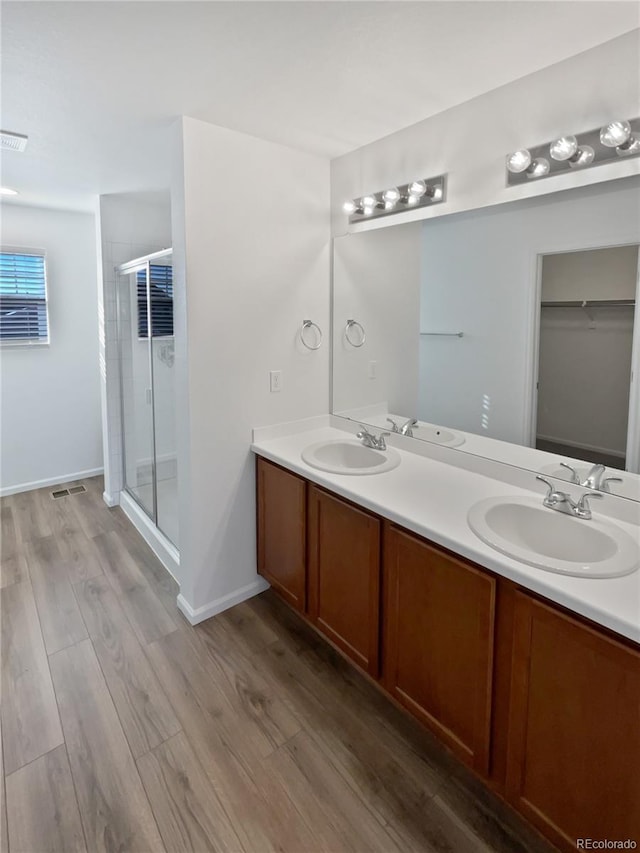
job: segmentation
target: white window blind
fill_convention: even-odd
[[[48,324],[45,259],[44,254],[35,250],[10,251],[3,249],[0,253],[0,343],[48,343]]]

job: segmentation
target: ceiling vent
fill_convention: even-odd
[[[0,130],[0,149],[5,150],[12,150],[22,152],[25,150],[28,140],[28,136],[21,134]]]

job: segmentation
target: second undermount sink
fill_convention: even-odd
[[[483,500],[472,506],[468,514],[468,523],[472,531],[483,541],[496,550],[524,563],[550,572],[581,577],[600,578],[621,576],[632,573],[640,567],[640,546],[629,534],[613,522],[598,519],[584,520],[544,507],[541,500],[521,497],[497,497]]]
[[[394,469],[400,464],[400,456],[395,450],[388,448],[384,451],[364,446],[357,440],[338,439],[315,443],[305,448],[301,454],[303,461],[312,467],[333,473],[356,475],[367,475],[380,473]]]

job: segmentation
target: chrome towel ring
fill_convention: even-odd
[[[366,334],[364,328],[361,323],[360,323],[354,319],[348,319],[345,328],[345,336],[348,343],[355,348],[361,347],[366,342]],[[355,343],[350,333],[355,328],[360,330],[360,341]]]
[[[310,350],[318,350],[322,343],[323,335],[319,326],[315,323],[308,319],[303,321],[299,334],[300,340],[305,347]],[[317,333],[317,341],[316,345],[310,345],[305,338],[305,331],[311,328],[315,329]]]

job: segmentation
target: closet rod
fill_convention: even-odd
[[[636,303],[634,299],[615,299],[613,300],[587,300],[561,301],[542,301],[542,307],[557,307],[568,308],[572,307],[583,308],[612,307],[634,307]]]

